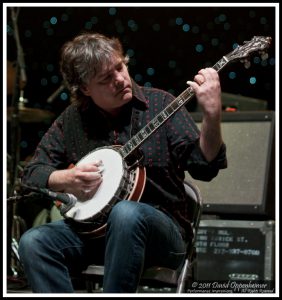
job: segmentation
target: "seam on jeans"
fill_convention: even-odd
[[[180,255],[178,256],[182,255],[185,255],[187,253],[185,252],[177,252],[169,251],[169,254],[176,255]]]

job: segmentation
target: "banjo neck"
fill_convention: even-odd
[[[159,113],[144,127],[136,134],[124,145],[119,149],[121,156],[125,159],[129,156],[141,146],[147,138],[148,138],[161,126],[175,113],[183,106],[189,102],[195,94],[192,89],[193,88],[189,87],[185,90],[166,107]],[[261,52],[264,56],[264,50],[268,48],[271,42],[271,37],[258,36],[254,36],[252,40],[244,42],[243,46],[238,46],[231,52],[221,58],[212,68],[218,72],[229,63],[235,60],[240,60],[244,59],[246,69],[250,65],[249,61],[246,61],[251,53],[257,51]]]
[[[148,138],[160,127],[175,113],[184,105],[188,103],[192,99],[195,94],[192,88],[190,86],[185,90],[166,107],[159,113],[144,127],[136,134],[124,145],[121,147],[120,152],[123,158],[125,159],[129,156],[144,143],[147,138]],[[229,62],[227,58],[224,55],[212,68],[218,72],[220,70]]]

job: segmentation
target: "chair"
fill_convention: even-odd
[[[188,286],[189,281],[193,280],[194,276],[196,260],[196,251],[195,244],[196,236],[199,225],[202,212],[202,198],[198,187],[193,183],[187,180],[184,183],[186,193],[191,202],[192,211],[191,222],[194,236],[191,242],[187,244],[186,258],[182,266],[175,270],[167,268],[155,266],[144,270],[139,285],[142,286],[146,286],[153,288],[167,287],[167,290],[175,289],[177,293],[182,293],[186,291]],[[93,284],[100,281],[104,274],[104,266],[94,265],[89,265],[82,273],[86,281],[86,286],[87,292],[94,292]]]

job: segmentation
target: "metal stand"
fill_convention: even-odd
[[[8,277],[7,278],[7,286],[9,290],[16,290],[24,288],[27,286],[27,280],[26,280],[22,264],[21,263],[18,251],[18,245],[21,235],[25,232],[27,228],[26,223],[24,219],[17,215],[17,200],[20,199],[20,196],[15,196],[7,199],[8,207],[8,228],[10,234],[8,238],[8,255],[7,260],[8,264],[7,265],[9,269],[7,272]]]
[[[18,177],[18,170],[20,150],[19,148],[20,140],[19,112],[19,106],[24,104],[19,100],[23,100],[23,91],[20,91],[20,79],[24,84],[27,80],[26,77],[23,51],[20,42],[18,28],[17,24],[17,20],[19,12],[19,8],[16,9],[12,7],[11,10],[11,15],[13,23],[14,35],[16,43],[17,49],[17,60],[15,81],[13,94],[12,101],[13,112],[11,118],[11,154],[12,160],[9,174],[10,178],[10,188],[8,192],[8,196],[12,196],[14,193],[16,181]]]
[[[9,163],[9,182],[7,192],[9,197],[17,194],[17,188],[19,187],[18,176],[20,156],[20,137],[19,114],[19,107],[23,98],[20,89],[20,80],[24,83],[27,81],[25,71],[24,57],[19,37],[17,22],[19,12],[19,8],[11,8],[11,16],[14,28],[14,36],[17,48],[17,60],[15,81],[12,100],[12,105],[13,111],[10,122],[11,126],[11,157]],[[9,252],[7,265],[10,269],[8,273],[12,272],[13,276],[17,276],[22,272],[19,259],[18,250],[18,242],[21,235],[25,229],[25,223],[23,219],[16,215],[16,211],[17,205],[15,200],[12,205],[8,206],[8,224],[7,253]]]
[[[21,278],[25,275],[21,264],[20,259],[18,252],[18,245],[21,235],[26,231],[27,227],[25,220],[21,217],[17,215],[17,202],[26,198],[25,196],[12,196],[7,199],[7,215],[8,225],[7,227],[9,231],[8,242],[8,247],[7,251],[8,255],[7,259],[9,268],[8,273],[12,277],[14,282],[17,278]],[[15,188],[14,195],[16,195],[19,188],[20,184],[19,180],[17,179],[14,184]],[[17,170],[22,172],[23,170],[18,164]],[[13,160],[8,156],[7,156],[10,161]]]

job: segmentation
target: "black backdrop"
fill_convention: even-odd
[[[32,7],[21,7],[17,18],[20,40],[23,50],[27,76],[27,81],[24,91],[24,96],[28,101],[26,106],[54,112],[56,117],[69,103],[68,91],[62,91],[51,104],[47,104],[48,97],[54,93],[61,83],[61,77],[59,71],[59,51],[63,43],[85,30],[90,30],[121,38],[125,50],[130,56],[129,69],[133,78],[140,84],[150,85],[168,90],[175,95],[180,94],[186,87],[186,81],[191,80],[200,68],[213,65],[224,55],[232,51],[234,46],[249,40],[255,35],[272,36],[272,43],[267,60],[262,61],[258,55],[254,55],[251,59],[251,67],[247,69],[240,63],[231,64],[221,71],[221,80],[223,92],[250,97],[267,101],[268,109],[275,110],[275,6],[237,6],[223,5],[219,7],[198,5],[198,7],[192,7],[186,4],[180,7],[166,4],[154,7],[149,4],[142,6],[102,6],[76,7],[69,5],[58,7],[50,5],[39,4]],[[32,154],[36,145],[49,125],[44,122],[37,124],[25,123],[21,124],[21,135],[20,152],[21,160]],[[14,28],[11,18],[11,11],[8,6],[5,11],[7,19],[7,56],[4,60],[15,62],[17,58],[17,49],[14,37]],[[193,99],[187,108],[193,111],[196,107]],[[255,78],[256,82],[250,84],[250,78]],[[9,107],[11,95],[8,95],[7,102]]]

